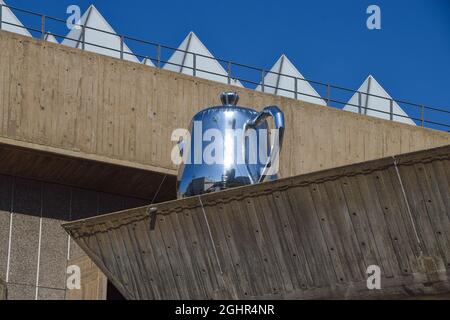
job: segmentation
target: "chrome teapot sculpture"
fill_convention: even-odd
[[[240,97],[234,92],[223,92],[220,97],[223,105],[211,107],[198,112],[192,119],[189,132],[178,142],[179,152],[182,162],[179,168],[177,186],[179,198],[193,196],[239,186],[247,185],[276,179],[279,159],[285,125],[283,112],[276,106],[267,106],[260,112],[236,105]],[[267,121],[269,117],[273,118],[275,128],[270,130]]]

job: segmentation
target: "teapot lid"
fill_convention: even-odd
[[[236,106],[239,100],[239,96],[236,92],[225,91],[221,93],[220,96],[221,101],[224,106]]]

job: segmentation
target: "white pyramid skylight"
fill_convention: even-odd
[[[198,77],[224,83],[229,83],[227,78],[228,74],[218,61],[213,56],[196,35],[191,31],[178,48],[180,51],[175,51],[163,68],[164,69],[189,75],[194,75],[193,69],[194,67],[194,55],[190,53],[184,52],[185,51],[191,52],[197,54],[195,59],[196,75]],[[237,80],[231,79],[231,84],[242,87],[242,84]]]
[[[45,35],[44,40],[52,43],[58,43],[58,42],[54,35],[49,32],[48,31]]]
[[[95,7],[93,4],[88,9],[82,16],[77,24],[85,26],[85,44],[84,48],[85,50],[113,57],[120,58],[121,40],[114,30],[110,25]],[[82,27],[77,28],[75,26],[61,43],[65,45],[76,48],[82,48]],[[124,52],[123,59],[139,63],[140,62],[137,58],[124,42],[123,50]],[[98,30],[89,29],[90,28],[94,28]],[[107,32],[97,31],[99,30],[105,31]]]
[[[22,23],[20,21],[9,8],[3,6],[2,9],[2,23],[0,23],[0,29],[3,30],[31,37],[31,35],[28,30],[24,28]],[[0,0],[0,4],[5,5],[7,4],[2,0]]]
[[[326,105],[326,103],[320,96],[310,83],[305,80],[303,76],[287,57],[283,54],[274,65],[264,78],[264,92],[278,95],[293,98],[295,98],[295,78],[299,78],[297,81],[297,99],[308,102],[321,105]],[[254,90],[262,91],[262,86],[261,84]]]
[[[390,101],[391,97],[376,80],[373,76],[369,75],[358,90],[362,94],[360,99],[358,93],[356,93],[351,97],[346,106],[344,106],[343,110],[364,114],[371,116],[390,120]],[[414,121],[410,119],[404,110],[393,100],[393,120],[399,122],[414,125],[416,125]],[[358,101],[361,101],[361,108],[357,107],[360,105]],[[370,96],[375,95],[381,97]]]

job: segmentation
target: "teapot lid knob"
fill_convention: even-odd
[[[238,96],[237,92],[229,92],[225,91],[220,94],[220,98],[223,105],[230,106],[236,106],[239,100],[239,94]]]

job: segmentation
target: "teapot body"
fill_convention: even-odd
[[[197,113],[191,121],[188,138],[184,138],[180,143],[180,151],[183,161],[179,168],[177,183],[178,198],[188,197],[235,187],[261,182],[263,175],[265,180],[272,180],[277,178],[276,174],[264,175],[264,170],[270,158],[270,133],[268,124],[265,118],[255,123],[261,113],[252,109],[229,104],[207,108]],[[236,102],[238,97],[234,97]]]

